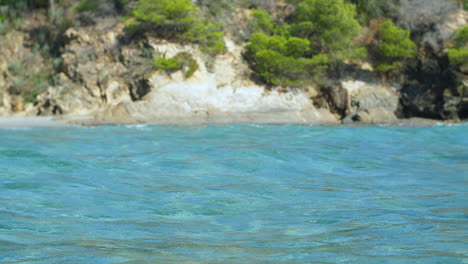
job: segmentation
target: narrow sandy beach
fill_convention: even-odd
[[[38,117],[34,116],[30,117],[23,116],[19,117],[0,117],[0,129],[17,129],[39,127],[53,127],[76,126],[90,126],[113,125],[143,124],[152,125],[188,126],[193,125],[216,125],[239,124],[287,125],[325,126],[406,126],[410,127],[431,126],[452,123],[439,120],[425,119],[421,118],[399,119],[395,122],[381,123],[360,123],[360,122],[348,124],[338,123],[328,123],[310,120],[301,120],[292,118],[288,119],[284,117],[273,117],[265,114],[263,115],[245,115],[220,116],[208,118],[198,118],[193,116],[187,117],[180,117],[143,120],[135,120],[133,123],[128,120],[108,119],[94,119],[91,117],[60,117],[58,118],[50,116],[46,117]]]
[[[56,120],[52,117],[0,117],[0,129],[6,129],[6,128],[10,129],[19,128],[42,127],[59,127],[68,125],[66,121]]]

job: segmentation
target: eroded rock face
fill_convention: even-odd
[[[458,9],[452,11],[445,16],[438,19],[442,20],[432,26],[432,30],[428,30],[422,37],[422,44],[431,49],[434,53],[439,54],[443,56],[444,50],[447,46],[448,41],[450,41],[454,35],[456,31],[465,26],[468,18],[467,12],[462,9]]]
[[[254,84],[248,77],[248,66],[241,63],[241,48],[227,40],[228,53],[218,56],[208,68],[204,56],[195,45],[179,45],[150,39],[150,45],[157,54],[164,54],[168,57],[172,57],[181,52],[188,52],[197,62],[199,68],[191,78],[185,79],[181,71],[170,74],[162,72],[153,72],[149,77],[146,85],[150,87],[149,92],[140,99],[133,102],[129,100],[108,108],[97,117],[101,121],[130,123],[135,122],[158,123],[225,123],[233,122],[256,123],[290,123],[313,124],[338,124],[338,119],[328,111],[324,109],[315,109],[308,95],[303,91],[280,92],[276,90],[267,92],[264,87]]]
[[[0,106],[8,107],[10,111],[34,111],[36,115],[97,116],[97,122],[122,122],[175,123],[194,122],[198,123],[249,122],[280,123],[338,123],[337,118],[325,109],[316,109],[306,93],[301,91],[268,91],[262,86],[258,86],[249,79],[250,69],[241,57],[242,47],[226,38],[228,52],[214,59],[203,54],[197,45],[181,45],[150,37],[146,37],[130,42],[122,43],[123,31],[123,24],[114,18],[99,18],[100,20],[83,27],[67,29],[63,36],[63,46],[60,51],[59,63],[51,85],[39,94],[35,106],[13,103],[16,97],[12,98],[8,92],[6,75],[0,75]],[[170,74],[163,72],[155,72],[153,65],[154,58],[163,55],[170,58],[181,52],[187,52],[196,60],[199,68],[191,79],[186,79],[180,71]],[[9,68],[0,62],[0,70]]]
[[[397,87],[385,86],[380,83],[357,80],[348,80],[341,82],[343,88],[346,89],[349,95],[349,109],[347,114],[343,121],[343,122],[347,124],[358,121],[364,123],[393,123],[397,121],[396,112],[398,108],[399,100],[398,96],[396,92]]]
[[[61,68],[62,72],[56,75],[54,85],[41,95],[38,104],[40,115],[60,114],[79,115],[91,114],[108,104],[117,104],[122,101],[130,98],[129,88],[125,79],[128,70],[118,59],[119,55],[116,51],[119,45],[118,37],[123,31],[123,25],[114,19],[103,19],[99,24],[77,29],[71,28],[64,33],[65,41],[64,51],[61,56],[62,63]]]
[[[468,96],[466,91],[467,75],[461,71],[450,66],[446,53],[451,39],[457,30],[467,24],[468,14],[462,10],[458,10],[450,14],[439,24],[435,26],[433,30],[428,32],[424,35],[418,63],[414,65],[406,72],[407,80],[401,91],[401,107],[399,112],[401,117],[419,117],[449,120],[468,119],[468,110],[467,106]]]
[[[401,92],[401,117],[419,117],[449,120],[462,120],[468,118],[467,114],[468,110],[466,102],[468,101],[467,84],[468,79],[466,74],[458,72],[447,70],[446,60],[440,59],[443,65],[439,65],[431,69],[418,69],[411,72],[409,80],[405,83]]]

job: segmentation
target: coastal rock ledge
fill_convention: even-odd
[[[182,52],[188,52],[197,62],[199,68],[190,79],[186,79],[181,71],[168,74],[159,72],[151,73],[146,82],[148,92],[137,100],[125,100],[113,105],[109,105],[102,111],[97,114],[95,119],[89,122],[102,123],[139,123],[162,124],[201,124],[208,123],[213,124],[236,123],[287,124],[334,125],[340,123],[339,118],[326,109],[317,109],[313,104],[308,93],[303,90],[295,89],[280,92],[276,89],[269,90],[262,86],[256,84],[247,78],[248,67],[241,63],[241,49],[227,38],[228,48],[228,53],[217,58],[209,70],[203,55],[195,46],[186,45],[182,46],[170,43],[157,43],[150,41],[151,46],[156,54],[165,54],[170,57]]]
[[[335,125],[341,123],[337,117],[325,109],[315,109],[303,92],[292,92],[281,94],[275,91],[265,95],[263,89],[256,87],[246,87],[234,88],[230,87],[216,88],[205,83],[195,84],[186,84],[170,83],[149,94],[144,100],[137,102],[126,101],[110,107],[97,115],[95,119],[88,121],[90,124],[137,123],[160,124],[215,124],[238,123],[279,124]]]

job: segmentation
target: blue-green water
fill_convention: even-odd
[[[468,263],[468,124],[423,128],[373,127],[230,126],[210,127],[154,127],[150,126],[0,130],[0,263],[294,263]]]

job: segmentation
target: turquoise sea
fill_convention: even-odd
[[[327,127],[238,125],[197,127],[125,126],[42,128],[0,130],[0,263],[91,263],[332,263],[468,263],[468,123],[428,127]]]

